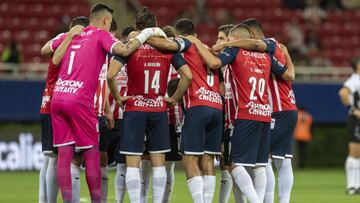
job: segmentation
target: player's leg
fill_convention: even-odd
[[[120,142],[120,153],[126,155],[126,166],[127,164],[125,179],[126,186],[131,203],[140,203],[141,190],[140,165],[141,157],[143,153],[143,148],[145,131],[147,122],[146,118],[146,114],[143,112],[124,112],[123,127]]]
[[[71,165],[71,170],[72,188],[72,197],[73,203],[80,203],[80,186],[81,188],[80,179],[80,168],[83,162],[83,158],[82,157],[79,153],[75,153]]]
[[[48,201],[46,190],[46,173],[48,165],[49,159],[49,157],[45,155],[43,155],[43,162],[42,166],[40,170],[39,177],[39,203],[47,203]]]
[[[108,132],[108,128],[107,128],[105,116],[100,116],[99,118],[98,116],[99,124],[99,130],[100,134],[99,145],[100,154],[101,180],[101,199],[102,203],[106,203],[107,202],[108,190],[108,177],[107,166],[108,158],[107,156],[108,142],[109,137]]]
[[[274,160],[274,164],[277,170],[278,174],[278,188],[280,203],[286,203],[290,202],[291,191],[293,184],[293,171],[292,166],[293,148],[292,146],[294,141],[293,136],[293,132],[297,122],[297,111],[287,111],[283,112],[274,113],[273,116],[275,119],[275,123],[274,127],[271,132],[271,138],[276,140],[272,143],[271,150],[272,156]]]
[[[347,185],[347,194],[352,195],[356,193],[356,191],[360,189],[360,143],[353,142],[349,142],[349,154],[346,160],[345,169],[346,167]]]
[[[204,154],[205,125],[202,117],[203,111],[202,113],[201,107],[192,107],[194,108],[187,109],[185,113],[185,119],[184,124],[182,128],[181,147],[181,151],[183,152],[183,156],[182,163],[184,167],[187,179],[187,184],[193,200],[196,203],[204,203],[203,194],[203,190],[204,184],[203,180],[199,166],[199,157]]]
[[[114,182],[115,184],[115,197],[116,203],[123,203],[126,190],[125,181],[126,170],[126,166],[125,163],[118,162],[117,165],[116,173]]]
[[[236,203],[246,203],[247,201],[246,195],[245,194],[241,192],[240,188],[235,184],[237,183],[232,182],[234,183],[233,186],[233,192],[234,198]]]
[[[245,194],[247,198],[250,202],[260,202],[252,180],[250,175],[248,171],[252,171],[255,166],[258,151],[258,147],[260,143],[261,138],[262,126],[260,122],[247,120],[235,120],[234,126],[234,130],[233,134],[231,138],[231,147],[230,158],[233,163],[231,167],[231,173],[233,180],[239,188],[241,192]]]
[[[269,157],[268,164],[266,167],[266,172],[267,182],[265,192],[264,203],[272,203],[274,202],[275,186],[275,177],[272,165],[272,159],[270,158]]]
[[[62,194],[63,202],[67,203],[72,201],[72,189],[70,167],[72,158],[74,154],[74,143],[75,145],[74,133],[72,130],[71,123],[69,120],[70,116],[67,112],[73,112],[73,106],[71,103],[55,101],[52,101],[51,107],[52,111],[52,117],[51,117],[53,129],[53,139],[54,147],[58,147],[57,177],[58,183]]]
[[[261,127],[260,125],[261,132],[260,137],[261,135],[261,139],[259,144],[256,163],[256,167],[252,171],[254,186],[259,198],[260,202],[263,202],[264,199],[267,182],[266,170],[265,168],[268,164],[268,158],[270,150],[270,123],[261,122]]]
[[[152,189],[153,201],[151,202],[158,203],[162,203],[166,185],[167,175],[165,165],[165,153],[171,151],[170,141],[170,137],[167,112],[161,112],[159,113],[148,113],[148,124],[147,128],[146,133],[149,143],[149,150],[152,166]]]
[[[201,162],[203,174],[204,188],[203,192],[204,198],[204,203],[211,203],[215,192],[216,184],[216,178],[214,164],[214,155],[221,156],[221,144],[223,129],[223,111],[208,107],[206,111],[208,111],[210,116],[208,116],[204,113],[203,115],[207,116],[206,123],[205,148],[204,150],[205,154],[202,156],[202,160]]]
[[[148,194],[150,190],[150,180],[152,171],[152,167],[149,154],[148,153],[147,149],[145,149],[144,156],[143,154],[140,166],[141,184],[141,198],[140,202],[143,203],[147,203],[148,201]]]
[[[226,129],[224,133],[223,151],[223,155],[220,160],[221,176],[220,184],[221,182],[220,188],[219,199],[219,203],[224,203],[228,202],[232,190],[233,184],[232,178],[228,167],[229,163],[228,159],[229,153],[229,142],[231,130],[230,129]]]
[[[167,177],[166,184],[163,201],[161,202],[165,203],[169,203],[171,200],[172,195],[175,182],[175,170],[174,172],[175,166],[176,161],[166,161],[165,164],[166,171]]]

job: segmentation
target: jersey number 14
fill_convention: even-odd
[[[144,92],[145,94],[149,94],[149,85],[150,87],[150,88],[155,90],[155,94],[159,94],[160,86],[160,70],[157,70],[155,71],[151,81],[151,84],[149,84],[150,82],[150,71],[148,70],[144,70],[145,81],[144,82]]]

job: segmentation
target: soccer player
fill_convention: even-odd
[[[139,168],[142,154],[143,154],[144,137],[145,133],[149,144],[149,149],[153,170],[152,186],[153,192],[153,203],[162,203],[166,182],[165,153],[170,151],[170,141],[166,102],[170,105],[175,105],[182,97],[191,81],[192,75],[190,70],[185,61],[180,54],[173,55],[160,53],[149,45],[144,45],[128,58],[123,58],[116,56],[122,60],[122,64],[127,63],[127,74],[128,76],[127,93],[130,97],[126,102],[124,108],[124,126],[123,133],[120,144],[120,153],[126,154],[126,186],[131,202],[139,202],[141,189],[140,176]],[[165,98],[167,84],[167,80],[171,62],[182,77],[175,94],[171,97]],[[137,15],[135,22],[137,30],[142,30],[146,28],[156,26],[156,18],[145,6],[142,11]],[[117,102],[121,105],[122,101],[118,93],[116,81],[116,76],[120,68],[116,69],[110,69],[108,73],[108,81],[111,92]]]
[[[212,202],[213,197],[216,185],[216,179],[214,165],[214,155],[221,155],[221,139],[223,128],[223,111],[222,101],[219,88],[219,71],[212,71],[207,68],[199,54],[195,46],[185,39],[177,39],[177,41],[170,41],[153,38],[149,38],[148,43],[152,44],[158,48],[173,51],[178,51],[177,46],[180,43],[181,50],[193,73],[193,80],[184,98],[185,112],[185,119],[181,134],[181,150],[183,153],[183,163],[187,177],[187,183],[194,202]],[[184,36],[188,35],[195,36],[195,24],[189,19],[181,19],[174,25],[177,33]]]
[[[231,130],[233,129],[233,123],[235,112],[235,101],[233,97],[233,92],[231,86],[231,76],[229,67],[227,66],[221,68],[224,80],[224,92],[222,96],[224,97],[224,125],[223,144],[222,149],[223,147],[222,155],[220,159],[221,177],[220,184],[219,203],[227,203],[229,199],[231,192],[233,183],[231,175],[228,169],[229,142]],[[228,41],[228,35],[230,31],[234,26],[232,23],[227,25],[223,25],[218,28],[218,36],[216,44],[226,42]]]
[[[271,111],[267,91],[270,71],[280,76],[286,75],[290,73],[287,69],[276,62],[270,54],[253,52],[239,49],[240,48],[227,48],[220,54],[219,58],[213,56],[202,44],[197,38],[190,38],[194,43],[207,64],[212,69],[216,69],[231,63],[231,71],[233,78],[233,86],[237,103],[236,118],[234,124],[234,131],[231,140],[231,160],[232,162],[231,173],[237,185],[240,189],[247,197],[250,202],[262,202],[264,197],[266,182],[265,168],[264,167],[267,163],[267,158],[269,153],[270,143],[269,130],[270,132]],[[230,30],[229,40],[250,38],[250,30],[245,24],[239,24]],[[275,49],[275,44],[266,42],[268,53],[274,53]],[[256,191],[254,187],[257,183],[264,189]],[[247,170],[251,171],[254,177],[254,186],[253,184],[250,175]],[[291,59],[287,54],[287,60]]]
[[[339,93],[340,98],[343,105],[349,108],[348,133],[351,139],[349,143],[349,152],[345,164],[347,184],[347,189],[346,193],[349,195],[353,195],[360,192],[360,138],[359,134],[360,124],[360,108],[359,104],[360,98],[360,58],[355,58],[352,63],[352,67],[354,72],[350,77],[344,84]]]
[[[70,169],[71,160],[75,149],[80,150],[83,157],[86,163],[86,176],[92,202],[101,202],[101,183],[99,143],[98,127],[98,123],[94,109],[94,96],[96,91],[99,74],[108,52],[126,56],[130,54],[138,48],[145,40],[151,36],[157,35],[160,29],[151,29],[145,30],[133,40],[124,45],[110,35],[109,31],[113,17],[112,14],[113,10],[104,4],[96,4],[92,9],[90,15],[90,26],[86,27],[81,34],[72,40],[68,35],[62,37],[52,42],[49,47],[45,47],[42,53],[51,52],[55,49],[53,60],[53,64],[60,64],[59,77],[56,83],[51,107],[52,111],[52,123],[54,130],[54,146],[58,147],[59,154],[58,155],[57,175],[64,202],[72,202],[72,191]],[[58,60],[60,55],[64,55],[64,59]],[[61,47],[68,47],[65,52]]]
[[[43,93],[42,102],[40,110],[41,117],[42,135],[42,148],[44,155],[44,161],[43,166],[40,171],[40,179],[39,202],[45,203],[46,202],[57,202],[58,186],[56,175],[57,155],[56,148],[53,147],[53,135],[51,121],[51,101],[56,80],[58,79],[59,70],[52,62],[52,58],[50,58],[48,66],[48,71],[47,75],[45,88]],[[81,31],[80,27],[72,28],[77,25],[86,26],[90,23],[87,17],[80,16],[73,19],[72,20],[69,27],[71,35],[74,36],[77,32]],[[49,43],[54,40],[53,38]]]
[[[297,110],[294,93],[292,89],[291,81],[278,77],[273,74],[271,74],[269,82],[270,96],[270,102],[272,109],[271,139],[270,152],[278,172],[278,186],[280,203],[285,203],[290,201],[291,190],[293,183],[293,175],[291,161],[293,151],[292,146],[294,141],[293,138],[293,133],[297,120]],[[275,179],[271,164],[272,160],[269,157],[269,163],[266,167],[267,183],[266,188],[265,203],[270,203],[274,201]],[[249,26],[252,35],[254,39],[265,40],[264,32],[260,22],[255,19],[248,19],[242,22]],[[276,44],[274,56],[281,64],[286,64],[286,59],[284,54],[280,47],[279,43],[273,39],[265,39],[268,41]],[[240,40],[222,44],[220,48],[227,46],[235,46],[240,45],[239,48],[246,48],[241,46],[244,41]],[[266,47],[256,44],[256,41],[253,41],[257,51],[265,51]],[[260,43],[264,44],[264,42],[258,41]]]

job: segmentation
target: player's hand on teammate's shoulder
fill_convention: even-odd
[[[154,36],[158,37],[167,38],[165,33],[161,28],[157,27],[152,27],[154,28],[145,28],[144,30],[140,31],[145,34],[151,36],[149,37],[154,37]]]
[[[196,38],[197,37],[190,35],[185,36],[183,37],[185,38],[191,42],[194,43],[201,41],[200,40]]]
[[[172,97],[165,97],[164,99],[169,107],[171,107],[175,106],[178,102]]]
[[[71,37],[78,35],[83,31],[84,27],[85,26],[79,25],[75,25],[77,26],[72,27],[69,32],[69,35],[73,36]]]
[[[220,54],[222,50],[226,47],[226,45],[222,43],[218,43],[220,44],[216,44],[211,47],[211,51],[212,53],[218,55],[216,54]]]

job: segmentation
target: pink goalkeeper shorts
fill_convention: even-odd
[[[59,147],[74,144],[76,148],[81,149],[85,149],[99,146],[98,120],[94,109],[89,108],[81,104],[76,103],[72,102],[62,101],[52,101],[51,106],[51,111],[53,131],[53,141],[54,147]]]

